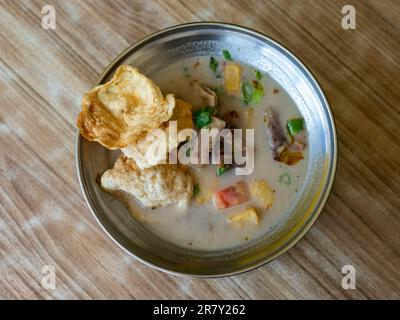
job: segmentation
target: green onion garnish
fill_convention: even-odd
[[[291,119],[287,121],[287,127],[289,131],[289,133],[293,136],[297,134],[303,130],[304,128],[304,119],[302,118],[294,118],[296,119]]]
[[[215,74],[217,75],[217,71],[219,63],[218,62],[214,57],[211,57],[210,60],[210,67]]]
[[[194,197],[198,195],[200,191],[200,188],[198,183],[196,183],[193,188],[193,197]]]
[[[193,114],[193,119],[194,123],[197,128],[202,128],[212,123],[212,114],[213,116],[216,112],[218,110],[214,107],[205,107],[200,109]]]
[[[224,57],[227,61],[231,61],[233,60],[230,52],[229,51],[224,49],[225,50],[222,50],[223,55]]]
[[[289,174],[287,173],[282,174],[279,178],[279,181],[284,184],[288,186],[289,185],[291,184],[291,178]]]

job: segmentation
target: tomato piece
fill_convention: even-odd
[[[233,185],[227,187],[221,190],[214,192],[213,196],[213,200],[215,208],[219,210],[219,209],[223,209],[232,207],[248,201],[249,199],[245,183],[243,182],[238,182]]]

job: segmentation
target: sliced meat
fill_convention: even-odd
[[[218,105],[218,97],[216,93],[211,89],[205,86],[201,85],[196,81],[192,81],[192,85],[196,91],[199,95],[204,104],[208,106],[214,107]]]
[[[269,142],[271,147],[272,153],[274,159],[279,161],[280,155],[282,151],[286,148],[288,144],[286,135],[281,125],[279,117],[276,111],[270,107],[266,111],[265,116],[267,124],[267,133],[269,138]]]
[[[243,181],[239,181],[233,185],[227,187],[221,190],[214,192],[213,197],[213,201],[215,208],[219,210],[229,208],[240,204],[248,201],[249,199],[246,186]]]
[[[283,162],[289,165],[294,165],[299,161],[304,158],[302,152],[305,147],[305,143],[302,142],[303,137],[299,134],[298,138],[294,137],[292,143],[289,144],[286,135],[282,126],[281,125],[279,117],[275,110],[274,111],[271,107],[266,110],[265,117],[267,124],[267,132],[272,153],[273,159],[278,161]]]

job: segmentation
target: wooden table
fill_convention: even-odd
[[[0,145],[1,149],[0,236],[0,298],[53,298],[57,299],[104,298],[224,298],[228,299],[297,298],[327,299],[336,298],[400,298],[400,134],[400,1],[352,1],[357,13],[356,30],[344,30],[341,26],[341,8],[348,0],[326,1],[202,1],[56,1],[52,0],[0,1]],[[180,23],[209,20],[237,23],[261,31],[280,41],[304,61],[315,74],[328,95],[336,120],[340,149],[337,175],[331,196],[317,223],[296,246],[273,262],[254,271],[228,278],[204,280],[175,277],[150,269],[121,251],[102,231],[91,215],[83,199],[77,180],[74,157],[76,130],[75,123],[82,95],[91,88],[102,71],[123,49],[151,32]],[[41,27],[42,7],[50,3],[56,10],[56,30],[46,30]],[[356,290],[344,290],[341,285],[343,265],[353,265],[356,270]],[[44,265],[53,265],[56,272],[56,289],[45,289],[41,286]]]

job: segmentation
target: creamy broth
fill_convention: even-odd
[[[275,200],[273,205],[269,210],[259,208],[254,199],[242,204],[228,209],[218,211],[214,208],[211,197],[207,203],[201,205],[193,201],[190,207],[185,210],[180,210],[175,207],[163,207],[152,210],[143,208],[134,200],[128,199],[135,219],[139,220],[147,228],[152,232],[162,238],[183,247],[202,250],[220,250],[234,247],[273,231],[274,227],[288,216],[304,180],[308,159],[307,148],[304,152],[304,159],[292,166],[273,160],[267,137],[263,111],[269,106],[273,106],[278,113],[283,127],[288,119],[301,117],[296,105],[282,87],[265,73],[260,81],[264,87],[265,95],[261,103],[245,105],[241,96],[229,97],[223,93],[218,95],[220,105],[219,110],[221,114],[227,111],[235,110],[241,120],[242,128],[246,126],[245,113],[249,108],[254,108],[250,126],[255,129],[255,148],[254,171],[250,176],[236,176],[234,170],[228,170],[220,178],[216,174],[216,165],[207,165],[199,169],[191,168],[195,182],[199,184],[200,190],[200,196],[227,186],[237,181],[244,181],[249,182],[256,178],[265,179],[275,192]],[[223,88],[223,79],[216,76],[209,66],[209,57],[188,58],[173,64],[149,76],[162,90],[164,94],[172,93],[191,103],[195,110],[204,105],[190,84],[194,79],[211,88]],[[250,206],[255,207],[261,221],[257,227],[252,226],[241,229],[232,228],[227,221],[226,217]],[[254,69],[243,65],[243,77],[250,80],[255,78]],[[290,185],[283,184],[280,180],[281,175],[287,173],[291,178]],[[220,58],[219,63],[225,63]]]

